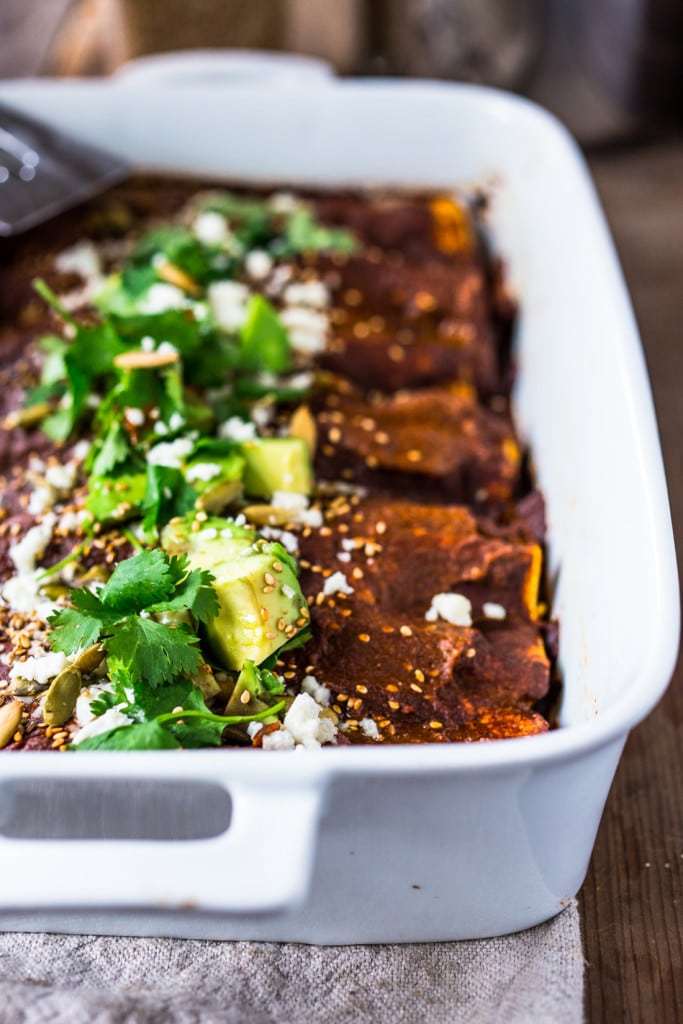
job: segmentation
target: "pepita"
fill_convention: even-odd
[[[5,418],[2,424],[3,428],[7,430],[11,430],[20,427],[29,427],[34,426],[43,420],[52,410],[52,406],[46,402],[40,402],[30,406],[14,411]]]
[[[99,644],[94,644],[80,652],[78,656],[73,661],[72,666],[82,674],[86,675],[94,672],[104,658],[104,648]]]
[[[196,508],[213,514],[220,513],[242,495],[242,485],[240,480],[227,480],[209,488],[200,495],[195,504]]]
[[[202,288],[186,271],[169,261],[164,261],[156,268],[157,276],[164,281],[177,287],[195,297],[202,295]]]
[[[267,504],[259,505],[254,504],[246,507],[242,510],[247,519],[257,525],[272,526],[284,526],[292,522],[292,509],[278,508]]]
[[[302,405],[296,409],[291,418],[289,426],[289,432],[291,436],[301,438],[308,447],[311,457],[314,457],[317,444],[317,428],[315,420],[308,406]]]
[[[17,699],[4,704],[0,709],[0,748],[3,748],[11,742],[20,724],[24,708],[23,703]]]
[[[52,682],[46,695],[43,710],[43,721],[47,724],[53,726],[60,726],[66,723],[73,713],[82,685],[82,676],[80,671],[72,665],[69,665],[58,674]]]

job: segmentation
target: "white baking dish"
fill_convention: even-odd
[[[27,753],[0,757],[0,924],[2,928],[346,943],[471,938],[512,932],[553,916],[582,883],[606,796],[627,734],[655,705],[669,680],[678,644],[679,606],[671,525],[652,404],[637,332],[617,261],[582,158],[558,122],[527,102],[481,88],[437,84],[331,80],[308,73],[304,81],[185,83],[180,75],[160,83],[147,72],[142,79],[1,83],[0,98],[130,158],[134,165],[243,180],[326,185],[484,186],[493,192],[490,226],[522,301],[517,343],[520,369],[515,399],[519,425],[531,443],[549,514],[549,568],[554,590],[553,613],[561,620],[561,664],[564,686],[559,729],[543,736],[482,744],[336,749],[297,753],[206,752],[55,755]],[[213,839],[112,839],[126,829],[117,780],[139,818],[165,817],[170,835],[203,835],[225,824],[225,790],[233,803],[230,827]],[[47,817],[50,839],[18,838],[42,831],[30,822]],[[105,839],[82,839],[83,830],[101,819]]]

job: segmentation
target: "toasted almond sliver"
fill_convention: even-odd
[[[151,369],[169,365],[177,361],[179,357],[179,352],[168,350],[160,351],[156,350],[148,352],[141,349],[137,349],[115,356],[114,363],[118,368],[126,370],[141,369]]]

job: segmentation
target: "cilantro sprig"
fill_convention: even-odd
[[[206,623],[218,613],[218,602],[209,572],[197,569],[190,570],[186,556],[170,556],[159,549],[142,552],[120,563],[105,586],[95,594],[85,586],[71,591],[71,607],[60,610],[48,619],[52,632],[49,640],[53,649],[71,655],[95,643],[101,643],[107,655],[110,675],[115,679],[154,688],[196,673],[204,661],[194,623]],[[151,616],[163,614],[177,617],[179,623],[171,625],[158,621]]]

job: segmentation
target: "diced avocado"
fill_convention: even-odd
[[[89,491],[86,501],[86,508],[96,522],[105,523],[114,521],[120,522],[130,518],[139,512],[144,500],[146,491],[146,473],[127,473],[114,477],[91,477],[89,484]]]
[[[202,454],[194,457],[185,465],[184,474],[191,487],[200,494],[195,507],[214,513],[220,512],[242,495],[242,475],[245,463],[243,456],[237,450],[226,455],[213,457]]]
[[[283,693],[284,686],[274,674],[266,669],[260,669],[251,661],[247,660],[243,666],[225,710],[225,715],[250,715],[258,713],[271,706],[278,695]]]
[[[186,553],[191,566],[209,570],[215,578],[214,586],[219,602],[219,613],[206,627],[206,635],[217,661],[232,671],[241,671],[247,659],[259,665],[309,624],[309,612],[298,582],[296,561],[279,543],[266,541],[252,529],[224,518],[209,518],[201,522],[189,519],[167,526],[162,533],[162,546],[170,553]]]
[[[310,495],[312,491],[313,479],[310,455],[308,447],[304,440],[298,437],[275,437],[255,439],[242,444],[242,452],[246,461],[243,480],[245,492],[250,496],[267,498],[277,491]]]

